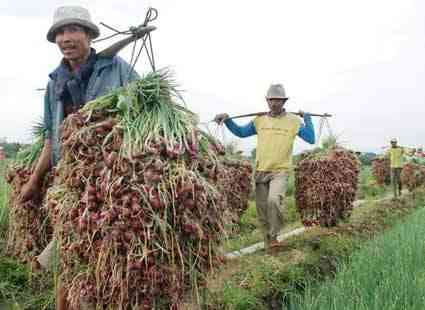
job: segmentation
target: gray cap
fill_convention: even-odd
[[[50,28],[47,34],[47,40],[53,43],[55,42],[55,32],[61,27],[66,25],[75,24],[82,26],[90,30],[92,34],[92,38],[97,38],[100,34],[99,28],[92,22],[91,17],[89,11],[85,8],[78,6],[63,6],[56,9],[53,19],[53,24]]]
[[[272,84],[269,88],[267,92],[266,98],[269,99],[274,99],[272,98],[281,99],[285,99],[289,98],[286,95],[285,90],[282,84]]]

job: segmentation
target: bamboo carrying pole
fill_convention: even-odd
[[[268,114],[268,112],[256,112],[258,113],[253,113],[240,115],[229,117],[229,119],[243,118],[246,117],[259,116]],[[304,113],[308,113],[310,116],[319,117],[332,117],[332,115],[327,113],[323,114],[310,113],[306,112]],[[302,115],[298,112],[287,112],[289,113],[297,115]]]

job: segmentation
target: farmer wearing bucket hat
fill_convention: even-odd
[[[214,120],[220,124],[224,122],[227,128],[235,135],[242,138],[257,135],[256,170],[256,201],[257,213],[263,234],[266,251],[273,254],[279,246],[277,237],[284,224],[284,213],[285,209],[284,198],[287,187],[288,173],[292,165],[292,158],[293,144],[296,136],[311,144],[315,143],[314,128],[310,114],[299,111],[304,120],[304,124],[296,115],[285,112],[284,105],[288,98],[282,84],[272,84],[265,95],[269,110],[268,114],[259,116],[244,126],[238,126],[226,113],[217,115]]]
[[[117,88],[122,87],[125,83],[139,78],[138,74],[124,60],[117,56],[107,57],[97,55],[96,51],[91,46],[92,40],[100,35],[99,29],[92,21],[89,11],[81,6],[64,6],[57,8],[54,14],[52,26],[48,29],[47,36],[48,41],[56,44],[63,56],[62,60],[58,67],[49,75],[49,79],[44,99],[44,119],[46,132],[44,147],[35,169],[28,182],[21,191],[20,200],[25,201],[32,199],[39,191],[45,175],[59,161],[60,151],[60,131],[63,120],[70,114],[75,112],[87,102],[104,95]],[[47,269],[51,263],[54,249],[54,241],[52,241],[40,255],[35,263]],[[58,309],[66,309],[65,291],[59,286],[57,301]]]
[[[402,188],[401,177],[400,179],[403,162],[403,156],[405,152],[403,147],[398,146],[397,138],[390,139],[391,146],[386,155],[390,158],[391,176],[391,181],[393,189],[394,199],[397,199],[401,194]]]
[[[91,48],[92,40],[100,35],[99,29],[92,21],[88,10],[79,6],[63,6],[56,9],[53,18],[53,23],[47,33],[47,40],[56,44],[63,56],[62,60],[58,67],[49,75],[49,79],[44,99],[44,120],[46,132],[45,146],[33,174],[28,183],[23,187],[20,200],[25,201],[31,199],[39,190],[41,181],[48,170],[57,164],[60,154],[60,128],[65,117],[81,108],[85,103],[124,85],[127,81],[138,80],[139,76],[120,56],[106,57],[98,56],[95,49]]]

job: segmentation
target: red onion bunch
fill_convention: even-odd
[[[304,225],[307,226],[318,225],[326,227],[335,226],[340,220],[347,219],[351,214],[356,194],[359,170],[359,162],[355,155],[349,151],[341,148],[337,148],[327,151],[319,156],[308,157],[300,161],[295,168],[295,190],[296,206]]]

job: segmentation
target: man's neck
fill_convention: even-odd
[[[282,110],[274,112],[275,111],[270,111],[269,114],[271,117],[277,117],[285,114],[286,113],[285,109],[282,109]]]

